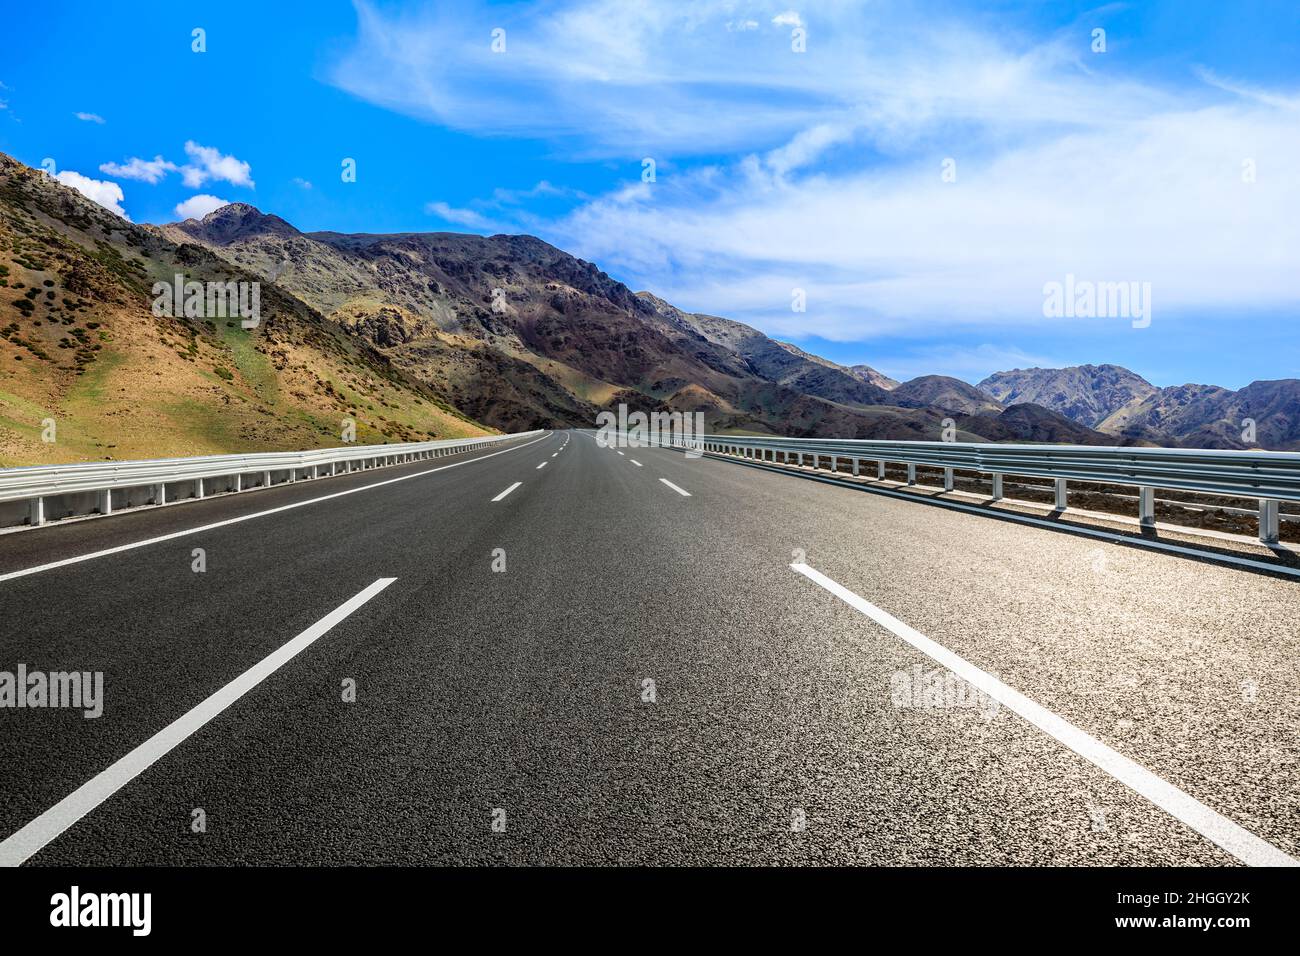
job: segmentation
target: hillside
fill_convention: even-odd
[[[843,366],[824,358],[807,352],[790,343],[777,340],[773,340],[777,346],[800,358],[846,374],[859,381],[886,391],[896,388],[899,382],[864,364],[849,366]]]
[[[956,420],[960,427],[980,434],[995,442],[1020,442],[1106,446],[1149,443],[1140,439],[1121,438],[1090,429],[1052,410],[1030,403],[1020,403],[999,411],[989,411],[960,416]]]
[[[592,265],[533,237],[452,234],[347,235],[330,232],[304,233],[247,205],[231,204],[205,217],[164,227],[162,233],[173,240],[201,243],[216,255],[276,283],[382,353],[397,368],[431,387],[463,412],[497,428],[590,426],[598,409],[624,400],[637,407],[703,412],[709,429],[797,435],[846,435],[860,437],[932,437],[939,434],[941,417],[934,410],[894,408],[887,392],[838,369],[793,355],[756,330],[724,319],[688,314],[649,294],[633,292]]]
[[[1062,414],[1073,421],[1121,439],[1203,448],[1300,450],[1300,379],[1257,381],[1237,391],[1211,385],[1191,384],[1158,388],[1127,369],[1112,365],[1086,365],[1060,369],[1021,369],[996,373],[980,383],[979,388],[1004,401],[1035,402]],[[1247,426],[1254,421],[1253,440]]]
[[[1058,369],[1030,368],[996,373],[978,383],[977,387],[1005,405],[1026,402],[1043,406],[1091,428],[1096,428],[1108,417],[1127,405],[1144,399],[1157,390],[1153,385],[1127,369],[1113,365],[1085,365]]]
[[[1151,438],[1158,436],[1174,439],[1188,447],[1243,449],[1257,447],[1279,450],[1300,450],[1300,380],[1288,379],[1273,381],[1257,381],[1237,391],[1206,385],[1185,385],[1161,389],[1139,402],[1121,409],[1106,419],[1100,427],[1114,434]],[[1248,422],[1254,422],[1254,438],[1249,440]]]
[[[1160,390],[1128,370],[1112,365],[999,372],[976,387],[948,376],[926,375],[900,384],[866,365],[842,366],[728,318],[684,311],[648,292],[634,292],[593,265],[531,236],[442,233],[354,234],[300,231],[286,220],[236,202],[203,217],[157,227],[131,224],[46,176],[0,155],[0,465],[322,446],[341,443],[344,419],[355,420],[358,442],[409,440],[545,427],[590,427],[599,411],[625,402],[634,409],[703,413],[708,430],[797,436],[937,440],[952,417],[960,440],[1150,443],[1245,447],[1244,419],[1253,417],[1263,447],[1300,448],[1300,382],[1257,382],[1237,393],[1204,385]],[[235,316],[153,315],[153,284],[179,275],[188,281],[260,283],[261,323],[245,330]],[[57,441],[42,442],[42,422],[56,421]]]
[[[245,331],[238,320],[153,316],[151,285],[182,273],[188,281],[255,279],[196,245],[179,245],[152,228],[132,225],[35,170],[0,155],[0,465],[164,456],[338,445],[345,417],[354,420],[359,443],[474,435],[486,432],[420,383],[405,377],[373,346],[342,331],[304,303],[268,285],[261,290],[261,326]],[[43,421],[54,420],[54,442],[43,441]]]
[[[933,406],[949,411],[966,415],[1000,414],[1004,406],[985,392],[955,378],[939,375],[929,375],[912,379],[896,386],[890,394],[892,399],[901,405],[915,407]]]

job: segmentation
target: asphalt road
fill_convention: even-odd
[[[1300,856],[1300,584],[1263,573],[1104,543],[662,449],[602,449],[589,434],[566,432],[491,451],[0,536],[0,669],[103,671],[104,711],[96,720],[72,710],[0,708],[0,861],[30,865],[775,863],[1231,865]],[[1018,706],[976,693],[935,660],[942,651],[1010,691]],[[15,572],[165,535],[167,539],[15,577]],[[1133,789],[1133,766],[1157,783]]]

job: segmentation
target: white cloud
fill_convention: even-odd
[[[294,184],[305,190],[310,190],[313,188],[313,184],[309,181],[300,177],[295,177],[291,180]]]
[[[357,0],[358,37],[326,73],[331,82],[363,99],[412,116],[483,134],[535,136],[558,142],[574,156],[718,155],[733,151],[768,149],[815,125],[852,126],[867,146],[888,153],[913,149],[949,123],[968,124],[967,135],[1006,141],[1033,125],[1049,123],[1065,129],[1120,123],[1172,98],[1164,92],[1105,74],[1091,77],[1081,68],[1075,47],[1062,40],[1026,47],[1016,36],[984,34],[949,17],[938,20],[892,4],[835,4],[820,10],[815,52],[792,54],[788,38],[772,31],[736,30],[734,0],[695,0],[689,3],[628,4],[614,0],[578,0],[567,5],[520,8],[512,19],[509,55],[493,55],[478,26],[493,13],[472,3],[407,11]],[[798,13],[759,1],[752,13],[769,21],[803,21]]]
[[[54,177],[58,182],[75,190],[87,198],[130,222],[131,221],[121,204],[125,198],[120,185],[114,182],[91,179],[75,171],[65,170],[57,173]]]
[[[249,163],[239,160],[233,156],[221,154],[218,149],[201,145],[189,140],[185,145],[185,151],[192,161],[181,168],[184,185],[190,188],[198,188],[209,180],[224,181],[236,186],[254,187]]]
[[[83,112],[77,112],[73,115],[81,121],[90,122],[101,125],[106,122],[103,117],[93,113]]]
[[[659,181],[631,202],[625,192],[585,204],[546,231],[552,242],[649,286],[680,306],[742,318],[776,334],[850,340],[881,333],[904,333],[921,321],[931,331],[946,325],[1042,322],[1043,285],[1071,274],[1094,281],[1151,281],[1155,316],[1190,309],[1246,310],[1300,305],[1300,173],[1289,160],[1300,153],[1300,130],[1286,111],[1233,104],[1153,115],[1144,121],[1057,137],[990,155],[955,150],[957,182],[941,181],[942,150],[910,162],[812,175],[789,181],[756,178],[754,163]],[[1254,184],[1242,181],[1242,156],[1256,157],[1263,171]],[[807,290],[807,313],[790,312],[793,288]]]
[[[1176,310],[1213,309],[1236,316],[1250,309],[1300,305],[1300,137],[1294,92],[1264,91],[1202,72],[1204,82],[1131,80],[1116,63],[1098,70],[1086,62],[1086,32],[1037,40],[955,16],[936,18],[905,3],[828,4],[815,11],[816,44],[797,55],[779,30],[736,30],[746,18],[785,27],[806,23],[797,11],[758,0],[740,10],[734,0],[641,4],[594,0],[520,10],[510,23],[510,54],[493,56],[479,26],[488,16],[473,4],[410,12],[358,0],[359,37],[328,74],[333,82],[363,99],[404,113],[484,135],[533,136],[558,144],[560,154],[626,163],[628,182],[552,221],[517,217],[546,238],[688,308],[734,316],[778,335],[849,340],[957,326],[1042,322],[1042,286],[1069,273],[1101,281],[1151,281],[1156,322]],[[436,213],[464,225],[494,207],[484,202]],[[643,155],[660,161],[657,183],[638,182]],[[808,312],[789,310],[794,287],[808,291]],[[1258,181],[1242,182],[1244,159],[1257,162]],[[942,182],[941,163],[955,159],[957,181]],[[731,156],[708,167],[690,164],[697,156]]]
[[[205,194],[199,194],[193,196],[177,205],[174,211],[182,219],[200,219],[215,210],[230,203],[228,200]]]
[[[217,149],[186,141],[185,150],[191,162],[183,166],[178,166],[158,155],[151,161],[132,156],[125,165],[111,162],[100,165],[100,170],[108,174],[155,184],[172,172],[180,172],[185,186],[192,189],[199,188],[209,181],[224,181],[237,186],[254,187],[250,164],[229,155],[224,155]],[[301,186],[305,180],[294,180]]]
[[[436,201],[425,204],[425,212],[434,215],[447,222],[485,231],[495,231],[494,223],[490,219],[471,209],[452,207],[443,201]]]
[[[176,171],[178,167],[174,164],[165,160],[160,155],[151,160],[146,160],[136,157],[131,157],[125,165],[110,162],[99,165],[100,171],[109,175],[155,184],[165,177],[167,173]]]

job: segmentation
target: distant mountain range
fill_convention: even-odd
[[[899,383],[864,365],[842,366],[726,318],[684,311],[648,292],[634,292],[588,263],[533,237],[422,233],[380,235],[301,232],[279,217],[236,202],[198,219],[157,227],[130,224],[39,172],[0,155],[0,464],[338,444],[341,420],[355,420],[358,441],[404,440],[540,427],[592,426],[599,411],[625,402],[634,409],[703,412],[709,430],[805,436],[939,440],[951,423],[959,440],[1190,444],[1243,448],[1241,416],[1253,414],[1261,447],[1300,445],[1297,381],[1257,383],[1236,393],[1207,386],[1159,389],[1115,365],[998,373],[976,386],[946,376],[926,376]],[[151,286],[180,274],[193,281],[258,281],[262,290],[261,323],[246,331],[236,319],[153,315]],[[57,442],[41,441],[43,420],[60,423]]]
[[[1127,369],[1112,365],[1086,365],[1061,369],[1029,369],[995,373],[979,383],[979,388],[1003,403],[1030,402],[1052,409],[1079,423],[1121,439],[1201,448],[1300,450],[1300,380],[1288,379],[1254,382],[1237,391],[1211,385],[1192,384],[1159,388]]]

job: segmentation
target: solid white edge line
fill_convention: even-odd
[[[493,503],[500,501],[510,494],[519,487],[521,486],[522,482],[517,481],[503,491],[495,497],[491,499]]]
[[[523,448],[550,436],[543,436],[521,445],[512,446],[490,454],[425,470],[322,496],[220,521],[151,538],[11,572],[0,574],[0,582],[18,578],[69,565],[131,550],[302,507],[373,489],[473,463]]]
[[[380,578],[144,742],[0,843],[0,866],[17,867],[64,832],[301,652],[396,580],[392,578]]]
[[[1252,866],[1300,866],[1300,862],[1273,846],[1085,732],[1000,681],[806,564],[794,563],[790,567],[857,610],[1006,707],[1106,773],[1243,862]]]
[[[684,490],[672,482],[665,478],[659,478],[659,481],[663,483],[673,490],[683,496],[690,497],[690,493]]]

